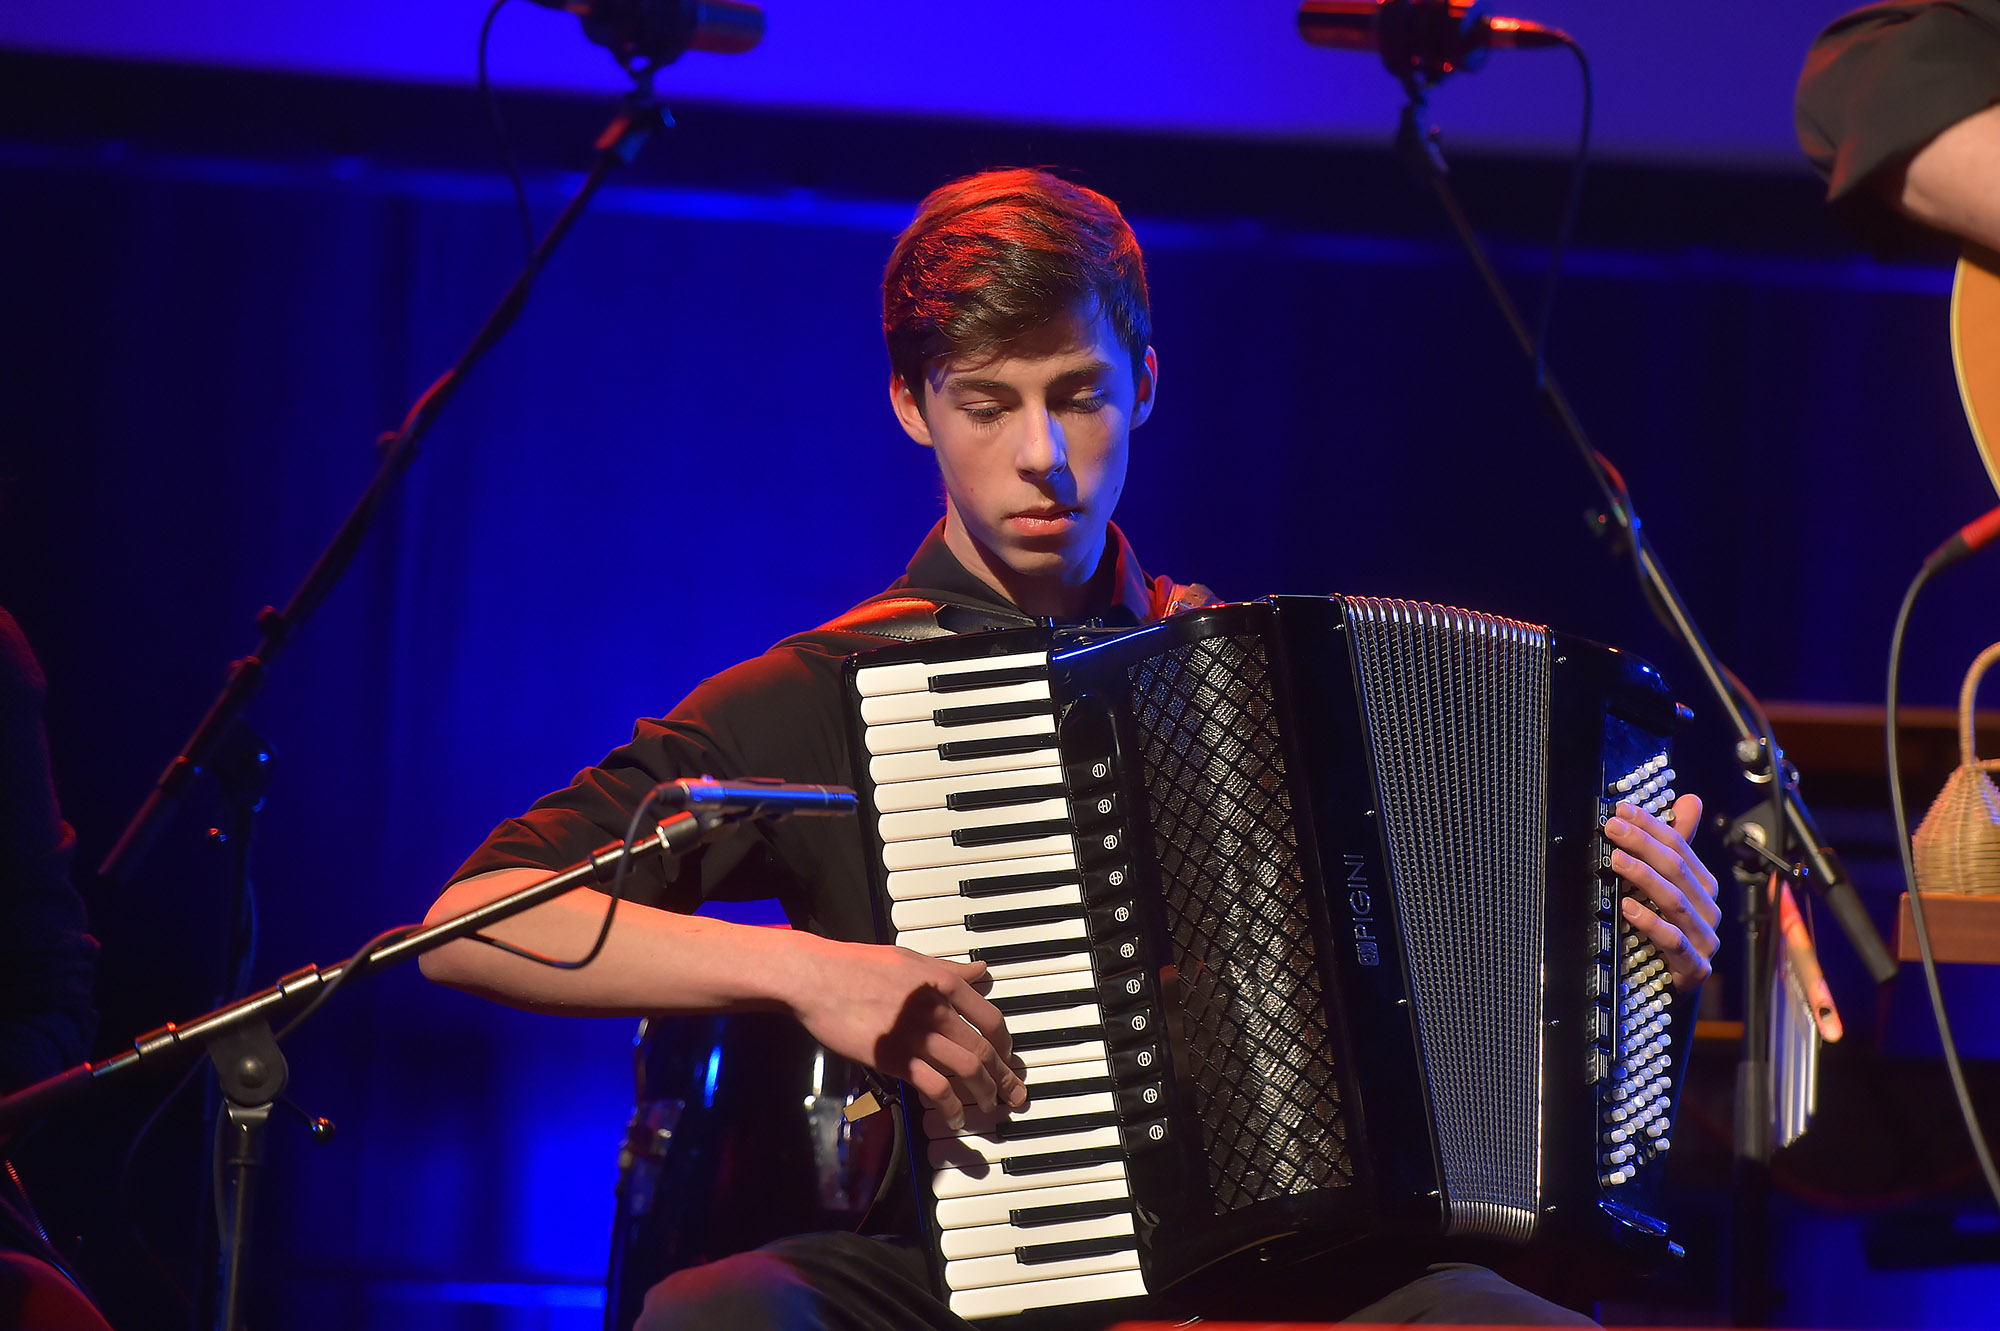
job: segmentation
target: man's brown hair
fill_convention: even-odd
[[[1152,332],[1141,248],[1115,203],[1103,195],[1038,169],[989,171],[948,183],[930,194],[896,243],[883,279],[883,328],[891,364],[922,407],[924,373],[937,358],[1002,350],[1083,309],[1102,311],[1138,373]]]

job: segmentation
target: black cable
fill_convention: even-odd
[[[535,249],[535,235],[523,177],[509,143],[496,96],[489,81],[487,57],[489,35],[498,14],[508,0],[493,0],[480,27],[477,45],[477,75],[478,89],[494,139],[512,187],[523,237],[524,251],[531,262]]]
[[[639,828],[648,818],[662,794],[671,783],[653,787],[635,810],[628,824],[610,889],[608,904],[593,944],[582,958],[570,961],[555,958],[483,933],[470,934],[471,939],[535,963],[562,970],[575,970],[585,968],[598,957],[608,938],[624,888],[625,881],[638,839]]]
[[[157,1103],[134,1135],[123,1156],[115,1183],[117,1204],[131,1238],[148,1266],[192,1317],[195,1310],[193,1301],[180,1284],[169,1265],[150,1241],[133,1210],[131,1199],[130,1178],[138,1153],[163,1114],[187,1089],[207,1064],[206,1059],[197,1059],[190,1063],[177,1082]]]
[[[1588,159],[1594,107],[1593,81],[1587,57],[1581,45],[1566,34],[1558,34],[1562,43],[1576,58],[1582,78],[1582,108],[1579,138],[1556,240],[1552,252],[1536,326],[1533,351],[1534,380],[1538,391],[1545,383],[1548,336],[1564,254],[1573,236]]]
[[[1899,728],[1897,711],[1902,647],[1907,623],[1916,597],[1942,563],[1935,557],[1926,561],[1910,583],[1897,614],[1889,652],[1886,693],[1885,737],[1890,791],[1898,847],[1912,911],[1912,919],[1931,1005],[1956,1101],[1983,1175],[1996,1204],[2000,1206],[2000,1177],[1977,1120],[1945,1010],[1916,874],[1901,777],[1898,747]]]
[[[383,932],[372,938],[343,963],[333,981],[325,983],[301,1012],[273,1035],[274,1040],[281,1041],[299,1027],[348,982],[365,970],[372,955],[377,949],[417,931],[422,925],[402,925]]]

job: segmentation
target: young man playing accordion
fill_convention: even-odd
[[[1126,480],[1130,433],[1154,412],[1160,387],[1140,247],[1109,199],[1039,171],[1011,170],[961,180],[932,193],[895,247],[882,284],[891,407],[908,436],[934,453],[945,488],[945,512],[884,596],[707,680],[662,719],[638,721],[632,741],[491,835],[435,903],[433,919],[466,909],[563,867],[623,832],[635,805],[656,782],[704,774],[852,785],[840,671],[847,655],[886,644],[883,626],[915,611],[935,632],[1053,622],[1129,626],[1209,602],[1207,590],[1147,577],[1111,517]],[[908,1083],[953,1126],[972,1108],[1021,1107],[1027,1100],[1001,1013],[980,993],[986,968],[874,943],[868,880],[853,828],[840,820],[796,819],[742,829],[665,870],[642,870],[598,960],[580,971],[553,970],[468,940],[427,955],[425,973],[444,983],[534,1011],[596,1015],[773,1011],[788,1013],[829,1050]],[[905,1235],[814,1234],[674,1275],[652,1291],[641,1327],[938,1327],[963,1325],[933,1293],[924,1259]],[[1716,946],[1715,882],[1672,825],[1632,809],[1609,824],[1617,874],[1653,907],[1629,903],[1626,916],[1659,944],[1679,990],[1700,985]],[[1424,1271],[1365,1310],[1388,1287],[1316,1289],[1307,1316],[1470,1322],[1583,1322],[1476,1266]],[[581,890],[506,923],[499,936],[543,954],[580,955],[599,931],[603,898]],[[706,899],[779,899],[794,928],[749,928],[689,914]],[[1683,795],[1674,823],[1696,827],[1701,803]]]

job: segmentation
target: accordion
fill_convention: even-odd
[[[1656,671],[1624,653],[1517,621],[1394,599],[1283,597],[1198,610],[1126,632],[1020,628],[901,645],[852,657],[844,677],[881,938],[932,956],[985,961],[1032,1098],[1021,1112],[969,1112],[960,1132],[910,1099],[906,1114],[938,1291],[969,1320],[1156,1294],[1241,1255],[1391,1238],[1611,1244],[1654,1256],[1668,1247],[1654,1202],[1674,1104],[1675,1041],[1665,960],[1623,921],[1601,826],[1619,798],[1658,812],[1673,804],[1667,743],[1679,711]]]

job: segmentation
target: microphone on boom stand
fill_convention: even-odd
[[[1379,53],[1388,69],[1399,77],[1422,72],[1431,83],[1451,72],[1477,68],[1490,49],[1530,49],[1562,45],[1567,38],[1559,31],[1534,22],[1491,15],[1484,0],[1471,4],[1428,0],[1305,0],[1296,16],[1300,34],[1307,43],[1328,48]]]

